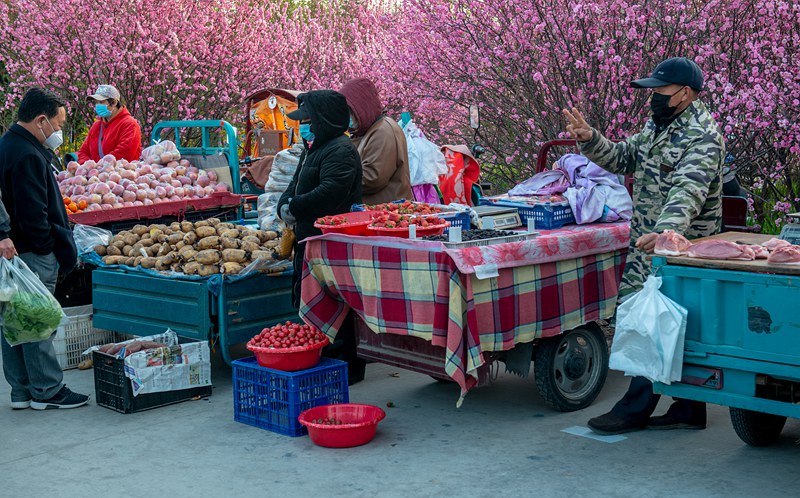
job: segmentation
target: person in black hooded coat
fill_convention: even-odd
[[[352,205],[362,203],[362,172],[359,154],[346,133],[349,123],[350,112],[343,94],[330,90],[320,90],[298,95],[299,108],[287,116],[309,126],[314,136],[312,142],[303,138],[306,147],[292,180],[280,199],[277,208],[279,215],[287,224],[294,220],[295,232],[298,241],[311,236],[320,235],[321,231],[313,226],[317,218],[348,212]],[[287,208],[290,220],[283,218]]]
[[[300,132],[306,147],[293,178],[278,203],[277,210],[279,217],[290,226],[294,226],[297,241],[294,249],[293,304],[299,309],[305,244],[301,240],[316,235],[321,235],[321,231],[313,226],[317,218],[349,212],[352,204],[362,204],[362,169],[360,157],[350,138],[344,134],[349,125],[350,113],[345,97],[340,93],[330,90],[320,90],[298,95],[298,109],[287,116],[300,122]],[[325,356],[337,358],[348,362],[348,377],[351,384],[364,378],[365,361],[357,358],[353,315],[351,311],[341,327],[333,344],[329,345],[324,352]]]

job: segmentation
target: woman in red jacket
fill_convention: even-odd
[[[78,152],[78,162],[82,164],[89,160],[99,161],[102,157],[109,154],[114,156],[117,160],[124,159],[130,161],[139,160],[141,153],[141,131],[139,123],[131,116],[126,107],[121,104],[119,91],[112,85],[100,85],[94,94],[89,96],[87,100],[95,104],[95,111],[98,118],[92,126],[85,141]]]

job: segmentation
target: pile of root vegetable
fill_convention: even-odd
[[[136,225],[130,230],[115,235],[108,246],[100,245],[93,248],[107,265],[123,265],[163,271],[174,271],[189,275],[209,276],[217,274],[238,275],[249,265],[257,260],[272,262],[288,258],[292,252],[293,234],[285,233],[280,238],[277,232],[256,230],[212,219],[195,222],[175,222],[171,224]]]

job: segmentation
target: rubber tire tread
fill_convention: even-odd
[[[578,402],[565,398],[559,391],[553,378],[552,363],[559,344],[566,334],[562,334],[557,336],[541,339],[535,348],[534,357],[534,372],[536,385],[540,395],[549,406],[558,411],[569,412],[580,410],[591,405],[602,390],[608,373],[608,352],[607,348],[600,357],[602,361],[602,372],[594,388],[588,394]],[[606,339],[602,330],[596,323],[592,322],[567,332],[567,334],[582,328],[595,336],[600,345],[607,345]]]
[[[730,415],[732,425],[736,433],[742,441],[751,446],[758,447],[768,446],[778,441],[782,430],[788,417],[771,414],[730,407]]]

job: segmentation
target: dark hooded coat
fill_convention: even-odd
[[[298,240],[322,233],[312,226],[317,218],[332,215],[349,212],[352,205],[362,203],[362,170],[360,157],[350,138],[345,135],[349,122],[349,110],[345,97],[336,91],[321,90],[298,95],[298,103],[306,108],[310,116],[311,130],[315,136],[313,143],[306,143],[306,152],[302,155],[294,177],[278,203],[278,213],[287,202],[290,212],[296,219],[295,233]]]

